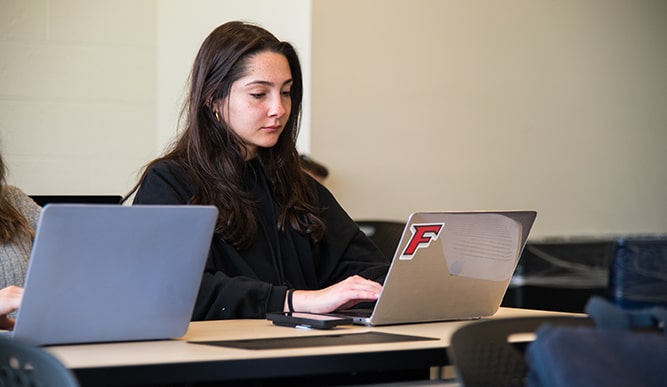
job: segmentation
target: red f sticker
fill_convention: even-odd
[[[411,260],[418,249],[428,247],[432,241],[437,239],[444,226],[444,223],[433,223],[429,224],[413,224],[411,227],[412,235],[405,249],[399,259],[404,260]]]

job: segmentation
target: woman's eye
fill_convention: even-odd
[[[283,97],[291,97],[291,91],[283,91],[282,93]]]
[[[252,93],[250,94],[253,98],[258,99],[259,99],[265,96],[265,93]]]

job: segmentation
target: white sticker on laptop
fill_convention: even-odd
[[[489,280],[503,281],[512,276],[520,252],[521,224],[510,218],[497,214],[482,214],[476,217],[454,217],[448,224],[442,235],[443,240],[441,245],[444,251],[450,274],[460,276]]]
[[[410,230],[412,234],[410,239],[403,249],[399,259],[404,260],[418,259],[420,254],[427,254],[429,249],[442,249],[451,275],[488,280],[502,281],[508,279],[513,273],[520,250],[521,224],[508,217],[498,214],[479,214],[472,217],[466,215],[449,214],[446,223],[416,223],[412,225]]]

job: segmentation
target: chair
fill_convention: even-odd
[[[512,335],[527,334],[534,333],[542,324],[561,325],[577,325],[594,326],[594,322],[589,317],[567,316],[555,316],[551,317],[527,317],[484,320],[467,324],[456,330],[452,336],[448,350],[449,357],[456,370],[458,380],[466,387],[489,386],[524,386],[527,369],[523,351],[527,342],[510,342]]]
[[[404,222],[378,220],[359,220],[355,221],[360,228],[374,243],[389,260],[392,260],[397,247],[399,243],[405,226]]]
[[[617,249],[609,267],[609,275],[607,291],[609,299],[619,306],[628,309],[639,309],[653,307],[667,307],[667,235],[656,235],[650,236],[621,238],[617,239]]]
[[[44,349],[30,345],[18,340],[4,338],[0,340],[0,386],[22,387],[39,386],[78,387],[79,383],[71,371],[65,367],[62,363]]]

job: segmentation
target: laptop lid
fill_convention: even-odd
[[[50,204],[43,208],[39,221],[25,283],[24,295],[12,335],[35,345],[165,339],[183,336],[188,327],[207,258],[218,211],[214,206],[110,205],[86,205]]]
[[[499,308],[528,237],[531,228],[537,215],[535,211],[476,211],[472,212],[418,212],[411,215],[408,220],[384,284],[383,289],[370,317],[366,319],[356,319],[356,323],[371,325],[380,325],[478,318],[493,315]]]

